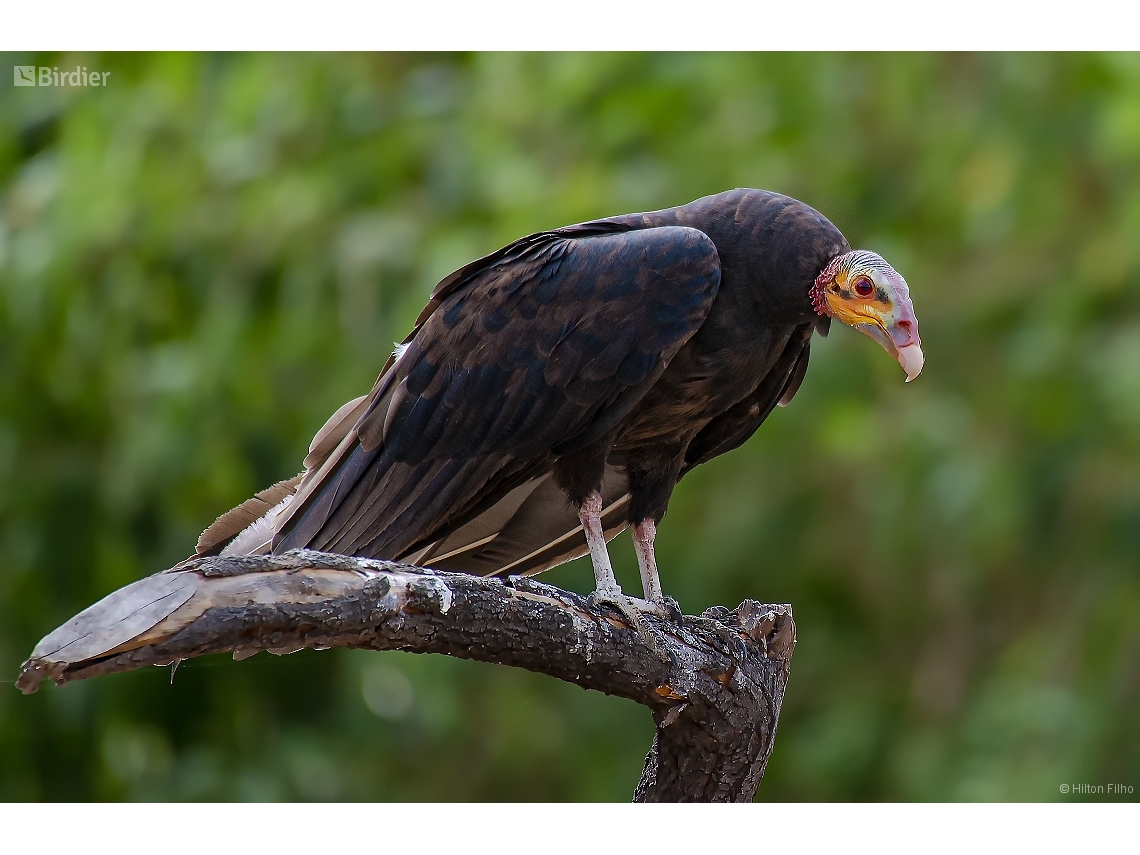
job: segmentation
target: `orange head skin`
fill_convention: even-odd
[[[812,303],[819,315],[828,315],[871,337],[899,362],[907,374],[907,383],[921,372],[924,362],[917,322],[906,281],[880,256],[870,251],[854,251],[836,257],[817,278],[810,292]]]

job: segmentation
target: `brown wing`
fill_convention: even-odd
[[[805,324],[796,328],[789,338],[777,360],[754,392],[713,420],[693,438],[686,452],[682,476],[694,467],[743,444],[759,427],[777,405],[786,405],[795,394],[806,373],[809,354],[809,342],[815,325]]]
[[[402,557],[442,539],[496,505],[513,490],[545,474],[556,456],[584,447],[614,430],[705,318],[720,283],[719,260],[710,238],[695,229],[680,227],[617,231],[609,224],[601,235],[580,227],[528,238],[445,280],[405,350],[382,375],[357,423],[283,516],[273,551],[302,547],[387,558]]]

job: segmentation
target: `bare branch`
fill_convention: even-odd
[[[282,555],[197,558],[116,591],[43,639],[24,664],[18,687],[33,693],[44,678],[60,683],[226,651],[240,659],[265,649],[280,654],[299,649],[339,647],[438,653],[525,668],[643,704],[652,710],[658,729],[634,798],[639,801],[747,801],[753,798],[770,754],[796,635],[790,608],[746,601],[734,611],[719,607],[676,624],[647,617],[664,641],[672,661],[662,662],[616,612],[591,608],[584,597],[524,577],[502,581],[359,558],[300,550]]]

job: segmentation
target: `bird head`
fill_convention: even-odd
[[[813,305],[819,314],[830,316],[875,340],[903,367],[909,383],[921,372],[924,361],[916,318],[906,282],[880,255],[867,251],[852,251],[834,258],[817,278],[809,293]]]

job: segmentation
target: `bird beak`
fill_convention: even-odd
[[[924,355],[919,344],[912,344],[899,349],[896,358],[901,366],[907,374],[907,380],[904,382],[909,382],[920,374],[924,364]]]
[[[868,321],[851,324],[854,328],[875,340],[899,363],[906,373],[908,383],[919,375],[923,367],[924,361],[918,329],[918,323],[905,281],[899,276],[896,281],[892,281],[890,287],[892,300],[890,310],[881,314],[877,313]]]

